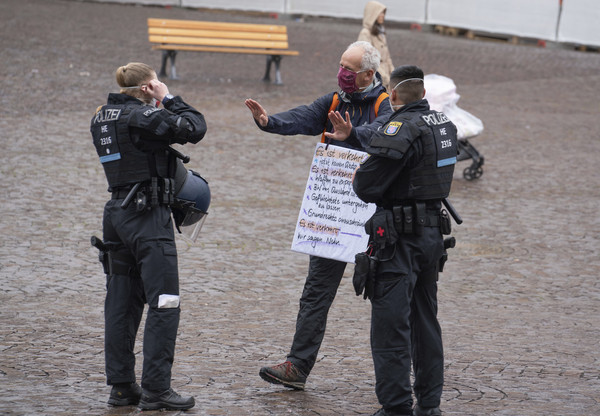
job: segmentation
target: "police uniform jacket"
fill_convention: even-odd
[[[353,180],[353,188],[358,197],[365,202],[376,203],[380,208],[390,209],[394,206],[408,204],[416,200],[427,201],[438,201],[448,196],[457,155],[457,142],[456,127],[444,114],[430,109],[427,100],[423,100],[407,104],[393,114],[391,118],[374,134],[370,144],[365,150],[371,155],[358,169]]]
[[[377,83],[370,91],[362,93],[358,92],[351,94],[332,92],[317,99],[312,104],[299,106],[290,110],[269,116],[268,124],[264,128],[257,123],[258,127],[265,131],[282,135],[321,135],[325,129],[330,133],[333,129],[331,123],[327,117],[335,94],[340,94],[340,99],[336,109],[345,118],[345,112],[348,111],[353,127],[349,137],[344,141],[331,140],[331,144],[342,147],[361,150],[369,143],[373,130],[382,125],[392,113],[388,97],[382,102],[375,117],[374,106],[381,93],[385,93],[385,89],[381,84],[380,77],[377,73]]]
[[[185,102],[178,95],[167,101],[163,109],[147,104],[129,95],[112,93],[108,97],[107,104],[99,108],[91,121],[91,131],[97,152],[106,174],[110,190],[146,181],[153,177],[173,177],[175,159],[166,149],[170,144],[198,143],[206,134],[206,125],[203,115]]]

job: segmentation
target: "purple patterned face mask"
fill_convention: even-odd
[[[356,79],[358,74],[364,71],[355,72],[340,66],[337,77],[338,79],[338,84],[342,91],[346,92],[346,93],[350,94],[358,90],[356,86]]]

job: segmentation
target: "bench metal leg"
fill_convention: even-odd
[[[266,71],[262,81],[267,82],[271,82],[270,74],[271,64],[275,62],[275,71],[276,69],[275,78],[275,85],[282,85],[281,75],[280,70],[281,55],[267,55],[266,60]]]
[[[162,61],[161,68],[159,76],[162,77],[167,77],[166,70],[167,62],[170,58],[171,62],[171,79],[177,79],[175,63],[175,59],[178,51],[172,50],[163,50],[162,57]]]

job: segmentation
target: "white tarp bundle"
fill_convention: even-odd
[[[470,113],[458,107],[457,103],[460,97],[456,92],[456,85],[452,79],[441,75],[433,74],[427,74],[424,78],[426,93],[425,97],[429,102],[431,109],[443,112],[457,127],[459,139],[464,139],[482,134],[484,127],[482,121]]]

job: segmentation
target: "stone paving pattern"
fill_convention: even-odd
[[[272,113],[307,103],[335,88],[339,55],[358,34],[360,22],[320,18],[274,20],[265,15],[61,0],[5,0],[0,3],[0,176],[3,182],[0,206],[0,415],[138,415],[136,407],[107,407],[109,388],[105,385],[103,347],[104,276],[88,238],[101,234],[101,213],[107,196],[105,178],[91,142],[88,121],[109,92],[115,91],[114,70],[129,61],[144,61],[159,69],[161,53],[151,50],[146,33],[146,17],[287,24],[291,46],[302,54],[282,60],[283,87],[262,83],[264,56],[182,53],[177,58],[179,80],[166,80],[173,94],[179,94],[204,113],[210,130],[201,144],[183,149],[193,158],[189,166],[209,179],[213,196],[208,219],[196,245],[179,238],[182,314],[172,384],[177,391],[194,395],[197,403],[189,415],[370,415],[378,408],[369,345],[369,304],[353,294],[350,265],[330,314],[328,330],[316,365],[303,393],[264,383],[258,376],[260,366],[282,362],[289,350],[308,258],[289,249],[316,138],[272,136],[258,131],[242,101],[248,97],[256,98]],[[600,415],[600,221],[598,217],[600,144],[600,56],[550,44],[547,48],[449,37],[397,27],[387,28],[394,64],[415,63],[427,72],[451,76],[458,86],[459,106],[483,119],[486,130],[471,141],[485,157],[483,177],[470,183],[461,176],[469,161],[458,163],[450,198],[465,221],[453,232],[458,241],[440,281],[440,320],[444,332],[446,380],[442,403],[443,414],[511,416]],[[136,347],[141,361],[141,336]]]

